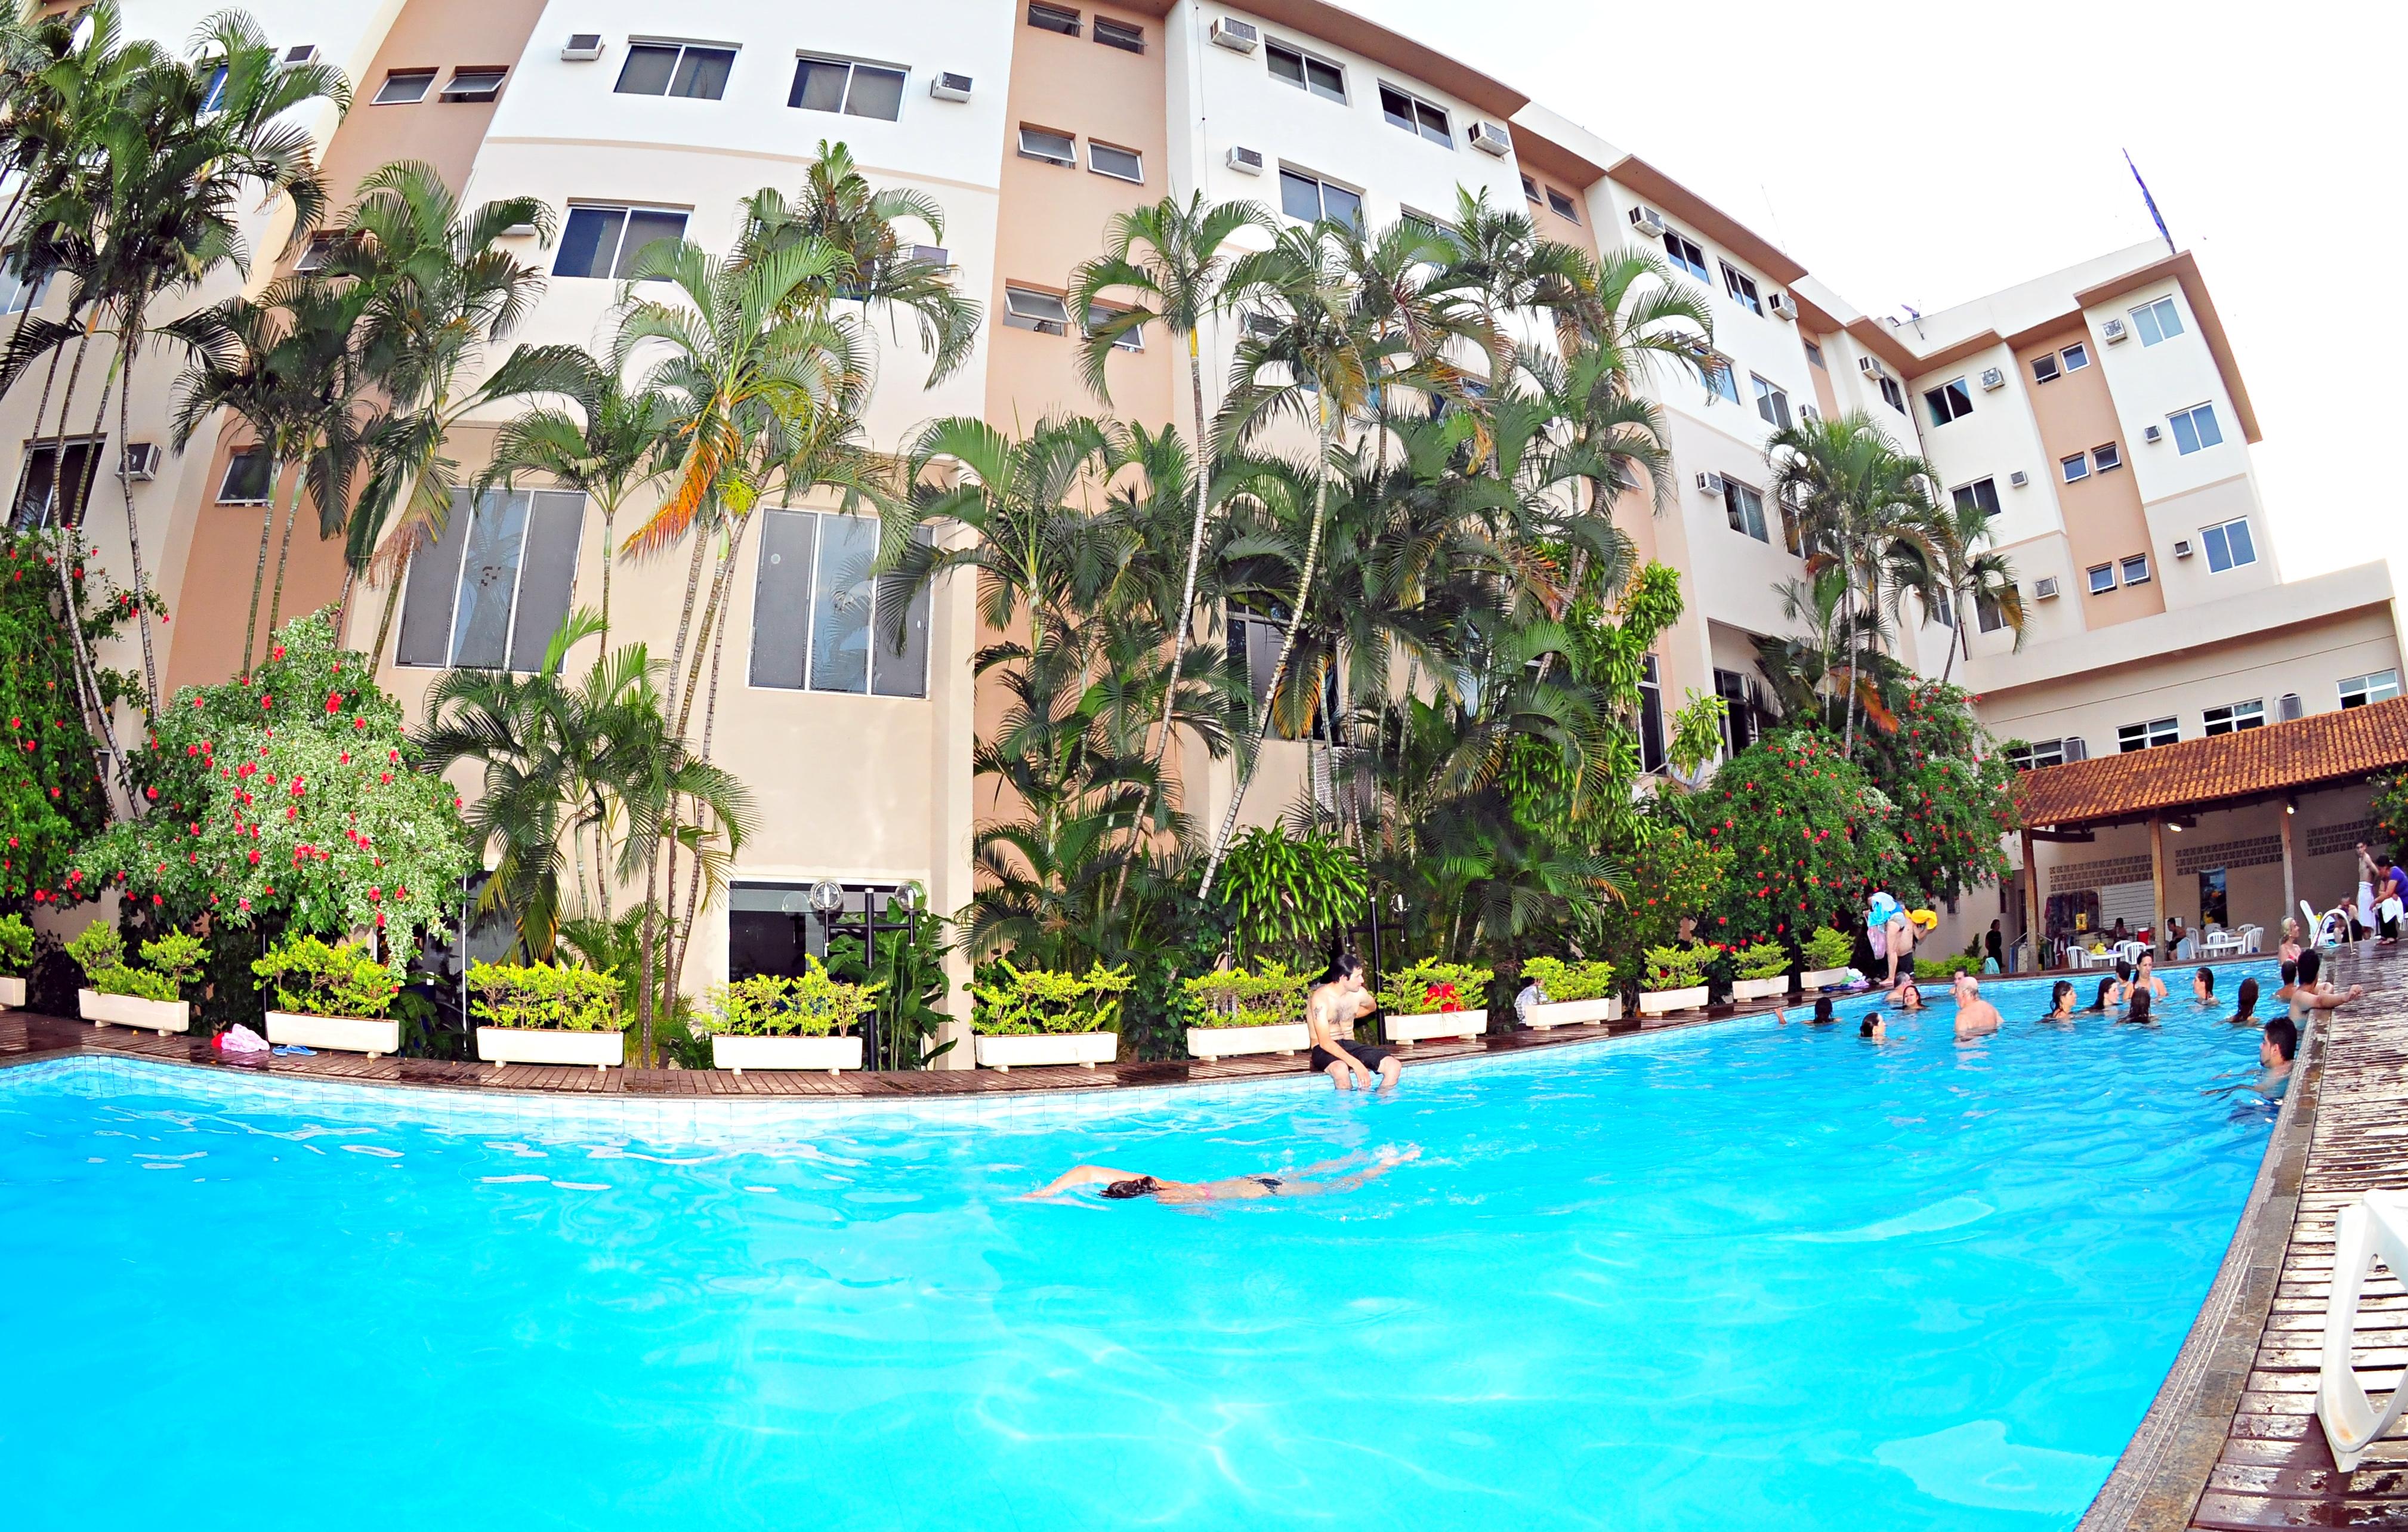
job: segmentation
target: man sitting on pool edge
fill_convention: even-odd
[[[1961,973],[1956,978],[1953,988],[1957,1009],[1956,1034],[1959,1041],[1970,1040],[1996,1033],[2002,1024],[2002,1017],[1995,1006],[1980,997],[1978,981],[1971,973]]]
[[[1355,1089],[1358,1076],[1363,1089],[1395,1085],[1401,1067],[1388,1050],[1356,1042],[1351,1038],[1354,1022],[1376,1009],[1376,999],[1368,992],[1361,960],[1350,952],[1337,957],[1307,1001],[1306,1017],[1312,1046],[1308,1067],[1329,1076],[1336,1090]]]

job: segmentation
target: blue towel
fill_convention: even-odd
[[[273,1048],[272,1052],[279,1055],[293,1056],[314,1056],[314,1051],[307,1047],[298,1045],[280,1045]]]

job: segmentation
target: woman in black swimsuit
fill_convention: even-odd
[[[1359,1154],[1323,1162],[1285,1175],[1252,1174],[1202,1182],[1182,1182],[1130,1171],[1092,1165],[1081,1165],[1028,1196],[1040,1199],[1088,1185],[1099,1186],[1102,1197],[1118,1200],[1150,1196],[1162,1203],[1182,1204],[1315,1195],[1353,1189],[1419,1155],[1417,1147],[1399,1152],[1385,1151],[1350,1174],[1312,1179],[1361,1161]]]

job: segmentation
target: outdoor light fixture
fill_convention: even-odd
[[[844,903],[844,890],[842,884],[833,880],[821,880],[813,884],[808,894],[812,909],[824,914],[833,913],[841,909]]]
[[[2296,798],[2286,798],[2284,811],[2287,815],[2296,815],[2298,809]]]

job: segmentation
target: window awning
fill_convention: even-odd
[[[2300,789],[2359,780],[2381,771],[2408,766],[2408,696],[2249,730],[2024,772],[2017,777],[2016,794],[2026,825],[2063,828],[2200,809]]]

